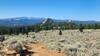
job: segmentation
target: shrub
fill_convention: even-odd
[[[5,40],[5,36],[1,35],[0,36],[0,42],[3,42]]]
[[[11,44],[10,44],[9,48],[11,48],[17,52],[18,54],[22,49],[23,51],[23,48],[21,44],[19,43],[13,43]]]
[[[62,35],[62,31],[60,29],[59,31],[59,35]]]
[[[82,32],[83,32],[84,27],[81,23],[79,26],[79,31]]]

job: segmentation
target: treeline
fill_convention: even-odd
[[[9,34],[7,35],[16,34],[14,35],[23,34],[27,34],[27,36],[29,32],[38,32],[42,30],[55,30],[60,29],[61,30],[74,29],[79,29],[81,31],[84,29],[100,29],[100,24],[77,24],[70,22],[54,22],[54,21],[50,19],[49,18],[47,22],[34,25],[28,26],[18,26],[10,27],[4,26],[0,26],[0,35]]]
[[[21,33],[24,34],[29,34],[27,33],[31,30],[28,29],[31,29],[27,26],[23,26],[17,27],[19,26],[11,27],[0,26],[0,35],[8,34],[9,35],[13,34],[17,35]]]

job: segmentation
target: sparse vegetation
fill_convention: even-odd
[[[6,40],[3,41],[3,46],[0,46],[2,49],[1,49],[2,51],[3,47],[10,47],[11,49],[13,48],[18,52],[20,52],[20,50],[23,50],[23,44],[34,42],[41,42],[45,43],[48,47],[49,48],[52,50],[54,50],[60,52],[60,53],[63,52],[67,55],[67,54],[71,56],[84,56],[82,55],[86,56],[90,56],[97,55],[99,56],[100,54],[99,52],[100,48],[99,49],[100,45],[99,46],[100,41],[99,40],[100,32],[99,32],[100,30],[92,30],[94,29],[88,30],[84,29],[84,34],[79,32],[78,30],[63,30],[62,33],[63,31],[62,37],[58,34],[59,32],[59,30],[52,30],[54,31],[50,30],[46,31],[40,31],[39,33],[35,33],[34,31],[34,35],[32,31],[31,34],[27,35],[30,37],[28,37],[25,35],[19,34],[21,35],[5,35]],[[43,34],[47,33],[46,34],[46,35]]]

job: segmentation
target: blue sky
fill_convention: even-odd
[[[4,18],[19,17],[25,17],[23,16],[28,17],[46,17],[46,18],[48,17],[58,19],[65,19],[80,20],[99,20],[100,22],[100,0],[0,0],[0,18]]]

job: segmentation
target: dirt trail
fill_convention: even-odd
[[[60,53],[56,51],[50,50],[46,47],[46,45],[39,43],[35,44],[29,44],[25,45],[25,49],[29,51],[28,52],[32,52],[31,56],[32,55],[33,56],[65,56],[65,54],[64,53]],[[14,50],[10,50],[6,49],[5,53],[7,54],[4,56],[20,56],[19,53],[14,52]],[[28,56],[29,56],[28,53],[26,53]],[[13,51],[13,52],[12,53],[12,51]],[[15,53],[16,53],[16,54],[15,55]]]
[[[42,44],[38,43],[40,44],[30,44],[29,47],[30,45],[32,49],[30,49],[34,52],[37,52],[32,55],[34,56],[64,56],[64,54],[63,53],[59,53],[55,51],[51,50],[50,50],[45,46],[47,45]]]

